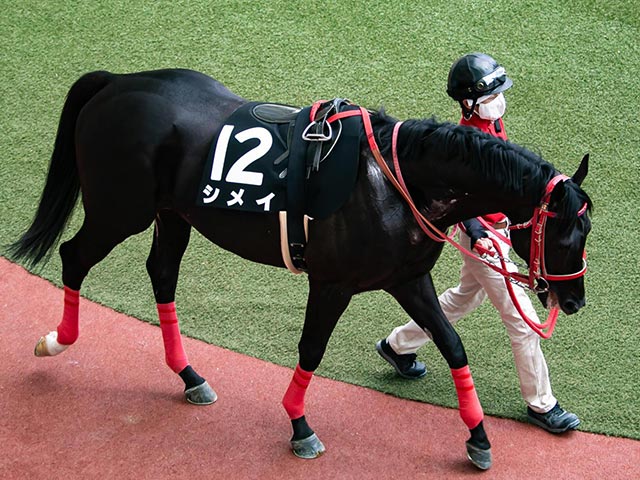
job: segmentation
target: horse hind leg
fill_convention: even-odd
[[[79,315],[80,293],[81,284],[91,268],[105,258],[112,249],[127,237],[127,235],[116,235],[113,231],[108,232],[103,228],[92,227],[86,220],[82,227],[74,237],[60,246],[60,254],[62,261],[62,274],[64,289],[64,303],[62,319],[55,330],[40,338],[33,353],[39,357],[54,356],[63,352],[79,338]]]
[[[34,355],[38,357],[53,356],[57,355],[63,352],[72,344],[77,340],[79,333],[79,291],[64,286],[64,304],[63,317],[56,330],[50,332],[46,335],[40,338],[35,347],[34,351]]]
[[[146,264],[148,273],[152,283],[158,311],[160,325],[165,351],[165,360],[168,366],[181,377],[185,385],[185,397],[188,402],[197,405],[206,405],[214,403],[217,399],[217,395],[204,378],[197,374],[190,364],[183,347],[175,303],[175,297],[180,263],[189,241],[191,228],[189,224],[178,215],[166,210],[157,214],[152,248]]]

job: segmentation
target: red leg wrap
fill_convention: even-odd
[[[303,370],[299,365],[297,365],[291,382],[283,398],[282,403],[291,420],[294,420],[303,416],[304,414],[304,399],[307,388],[314,373]]]
[[[79,291],[71,289],[65,286],[64,289],[64,307],[62,320],[57,328],[57,340],[60,344],[67,345],[73,344],[77,339],[79,335]]]
[[[468,365],[458,369],[451,369],[452,374],[458,398],[460,416],[470,430],[478,426],[483,419],[483,411],[478,398],[469,367]]]
[[[178,373],[184,369],[188,364],[188,360],[182,344],[176,311],[175,302],[164,304],[157,304],[158,313],[165,351],[165,359],[167,364],[174,372]]]

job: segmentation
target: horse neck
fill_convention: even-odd
[[[550,164],[530,158],[524,150],[514,146],[501,144],[497,150],[504,148],[509,152],[500,158],[496,158],[495,150],[490,148],[479,148],[470,155],[459,148],[444,149],[435,145],[431,148],[426,148],[423,158],[407,162],[403,167],[405,178],[418,180],[424,201],[423,209],[434,219],[445,225],[450,225],[466,219],[490,213],[503,212],[514,222],[523,222],[530,218],[534,207],[538,205],[549,179],[554,171]]]

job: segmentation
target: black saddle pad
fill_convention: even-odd
[[[227,119],[213,140],[196,201],[197,205],[251,212],[274,212],[287,210],[287,187],[289,162],[295,161],[306,162],[308,148],[315,148],[314,143],[293,136],[294,128],[300,132],[300,121],[305,126],[310,123],[309,115],[310,107],[304,109],[283,105],[252,102],[241,106]],[[324,218],[340,208],[349,197],[357,177],[362,122],[359,116],[340,119],[332,125],[333,135],[338,141],[328,142],[318,169],[310,171],[304,185],[304,213],[314,218]],[[358,109],[352,105],[346,105],[346,109]]]

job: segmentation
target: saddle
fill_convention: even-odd
[[[197,204],[247,211],[285,211],[288,252],[295,270],[306,271],[304,252],[306,246],[305,217],[324,218],[334,212],[347,200],[356,182],[362,124],[360,119],[351,117],[336,119],[335,115],[346,110],[359,110],[346,99],[337,98],[329,101],[320,101],[309,107],[302,108],[279,104],[251,102],[238,108],[225,122],[213,143],[199,193]]]
[[[306,148],[306,178],[309,179],[312,171],[318,171],[321,163],[330,153],[332,149],[340,138],[342,123],[338,123],[338,130],[334,133],[332,125],[328,120],[332,114],[342,111],[345,106],[353,106],[349,100],[338,98],[332,100],[317,102],[309,109],[310,121],[302,132],[300,137],[293,136],[293,129],[295,125],[300,120],[302,108],[279,104],[262,103],[254,106],[251,113],[259,120],[273,124],[288,124],[290,128],[290,134],[287,138],[288,150],[281,156],[284,158],[289,155],[293,140],[301,139],[310,143]]]

